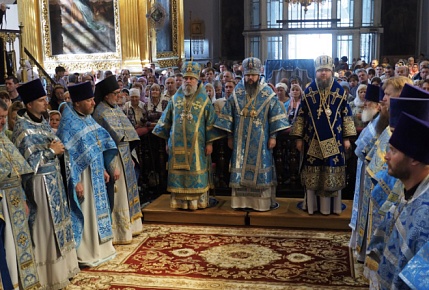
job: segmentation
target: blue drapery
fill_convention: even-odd
[[[265,63],[265,74],[267,83],[272,77],[273,71],[282,69],[291,72],[291,75],[294,75],[293,71],[298,68],[298,69],[307,71],[307,74],[310,79],[315,79],[315,74],[314,59],[291,59],[289,60],[267,60]]]

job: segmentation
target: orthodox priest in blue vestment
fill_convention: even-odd
[[[392,114],[390,104],[409,97],[405,97],[407,94],[407,83],[409,79],[405,77],[394,77],[385,81],[383,87],[386,91],[388,95],[380,94],[380,98],[381,110],[379,124],[383,123],[387,120],[387,126],[381,133],[368,153],[366,157],[367,164],[364,185],[362,193],[362,200],[359,217],[357,221],[356,231],[357,237],[356,248],[357,252],[364,254],[371,238],[376,228],[381,222],[391,205],[397,202],[400,192],[403,190],[401,182],[395,178],[387,174],[387,165],[385,161],[385,156],[388,149],[390,136],[393,129],[388,123],[393,118],[397,119],[401,112]],[[370,271],[365,271],[365,275],[371,280],[371,275]],[[377,128],[382,128],[378,124]]]
[[[332,58],[328,56],[320,56],[315,59],[316,79],[306,89],[294,124],[290,135],[297,137],[297,148],[303,155],[303,166],[301,174],[302,182],[306,190],[306,198],[308,213],[312,214],[317,210],[326,215],[332,212],[340,214],[342,210],[341,206],[341,190],[346,186],[346,164],[345,151],[350,148],[350,142],[348,138],[356,135],[356,130],[353,121],[352,112],[347,102],[347,96],[341,86],[333,78],[333,65]],[[319,196],[320,208],[318,208],[316,197]],[[333,209],[330,208],[333,201]]]
[[[113,162],[118,151],[116,145],[108,132],[91,117],[95,104],[91,85],[88,81],[77,85],[70,86],[69,90],[73,104],[67,103],[61,104],[62,114],[61,122],[56,134],[65,145],[65,158],[68,189],[72,214],[73,230],[77,246],[77,254],[80,266],[96,266],[114,257],[116,253],[112,243],[113,236],[109,201],[106,188],[106,180],[114,171]]]
[[[35,173],[25,185],[25,191],[30,210],[29,222],[39,277],[42,288],[55,289],[61,289],[69,285],[69,279],[79,272],[78,264],[72,227],[71,216],[67,197],[62,178],[58,156],[64,153],[64,147],[62,143],[56,136],[43,116],[47,111],[47,105],[46,94],[40,80],[36,79],[22,85],[17,89],[24,102],[26,109],[19,111],[12,137],[12,141],[32,168]]]
[[[381,122],[379,112],[380,109],[379,104],[379,99],[380,87],[369,84],[368,85],[365,97],[365,103],[362,115],[362,122],[369,122],[362,131],[355,143],[356,146],[355,153],[358,158],[356,174],[356,181],[355,186],[353,206],[351,220],[349,225],[352,229],[352,233],[350,241],[350,247],[355,250],[357,237],[356,227],[359,216],[361,213],[362,203],[364,198],[363,193],[365,179],[366,157],[370,149],[373,145],[378,135],[376,128],[378,123]],[[364,262],[365,258],[365,252],[356,252],[358,261]]]
[[[7,105],[0,99],[0,275],[0,289],[20,289],[19,284],[23,290],[36,289],[40,289],[40,285],[34,257],[26,210],[26,197],[21,183],[23,179],[31,178],[33,171],[17,149],[6,136],[2,130],[6,122],[7,110]]]
[[[167,189],[171,194],[170,207],[175,208],[194,210],[201,208],[209,207],[208,192],[211,185],[209,181],[211,164],[212,142],[222,137],[221,133],[213,127],[216,116],[211,100],[207,96],[203,84],[198,81],[201,68],[197,62],[187,61],[182,65],[183,81],[182,85],[172,97],[152,133],[168,141],[168,176]]]
[[[140,201],[136,176],[131,155],[132,150],[136,147],[140,139],[134,127],[122,110],[117,104],[120,91],[119,86],[114,76],[111,76],[97,83],[94,95],[96,104],[93,117],[103,128],[107,130],[117,146],[119,153],[116,159],[116,169],[109,183],[108,189],[112,212],[112,224],[113,228],[114,244],[128,244],[132,242],[132,236],[142,233],[142,227]]]
[[[376,285],[381,289],[410,289],[400,277],[401,272],[407,264],[429,240],[428,214],[429,210],[429,150],[429,139],[420,137],[429,135],[429,110],[425,121],[403,112],[390,139],[390,149],[386,154],[386,158],[389,174],[401,180],[405,189],[398,204],[391,208],[380,225],[375,231],[368,248],[368,255],[366,261],[367,266],[373,271],[377,271],[378,281]]]
[[[276,206],[275,196],[277,184],[273,152],[276,142],[277,133],[290,127],[284,105],[269,86],[260,80],[261,61],[253,57],[243,60],[244,80],[237,84],[232,95],[228,99],[214,127],[224,130],[228,133],[228,146],[233,149],[230,165],[230,186],[232,190],[232,208],[247,208],[260,211],[267,211]]]

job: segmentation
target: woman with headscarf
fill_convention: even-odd
[[[291,97],[289,106],[286,108],[289,122],[291,124],[293,124],[296,118],[299,106],[300,106],[302,97],[303,96],[303,92],[301,88],[298,84],[292,84],[290,93]]]

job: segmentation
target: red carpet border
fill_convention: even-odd
[[[144,224],[144,233],[134,239],[132,244],[124,246],[116,246],[118,254],[115,259],[98,267],[84,270],[74,278],[67,290],[82,289],[135,290],[154,289],[285,289],[367,289],[368,285],[362,277],[352,278],[353,272],[349,257],[348,243],[350,232],[320,232],[305,230],[304,231],[283,229],[249,228]]]

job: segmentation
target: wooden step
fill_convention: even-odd
[[[194,211],[175,209],[170,208],[170,195],[166,194],[162,195],[142,210],[144,221],[151,222],[161,222],[197,224],[226,225],[235,225],[244,226],[247,212],[237,211],[231,208],[230,197],[217,197],[218,204],[213,207]]]
[[[297,205],[303,200],[301,199],[289,198],[278,198],[277,201],[280,205],[279,208],[266,212],[249,212],[250,225],[255,226],[285,227],[288,228],[302,228],[338,230],[350,230],[349,226],[351,215],[352,201],[346,200],[342,200],[345,207],[344,211],[339,215],[334,214],[328,215],[323,215],[319,213],[314,213],[313,215],[309,215],[306,211],[301,210]]]
[[[170,209],[170,195],[164,194],[142,209],[144,222],[181,223],[190,224],[225,225],[245,226],[246,225],[254,226],[296,228],[320,229],[339,230],[349,230],[349,224],[351,215],[352,201],[343,199],[343,203],[346,207],[341,215],[331,215],[325,216],[318,213],[311,215],[297,207],[297,206],[303,199],[291,198],[276,198],[280,206],[276,209],[267,212],[245,211],[235,210],[231,208],[231,198],[227,196],[217,196],[218,204],[210,208],[194,211],[174,209]]]

